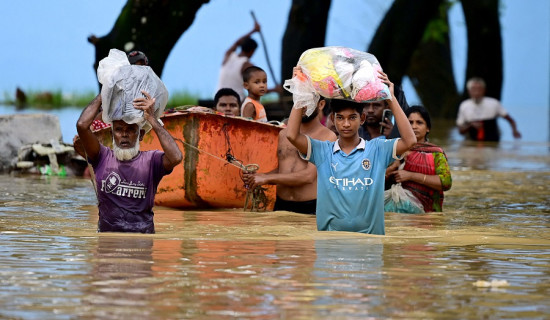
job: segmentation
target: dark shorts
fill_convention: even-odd
[[[302,201],[290,201],[284,200],[278,197],[277,197],[275,202],[274,211],[288,211],[307,214],[316,214],[316,200]]]
[[[120,219],[114,222],[110,222],[100,217],[98,221],[98,232],[124,232],[141,233],[154,234],[155,232],[154,224],[152,220],[148,221],[130,222]]]

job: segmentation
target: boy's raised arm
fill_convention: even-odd
[[[299,152],[303,154],[307,154],[308,148],[308,142],[306,136],[300,133],[301,120],[303,115],[304,109],[300,109],[292,108],[287,125],[287,139],[297,148]],[[293,68],[293,78],[303,76],[301,67],[297,66]]]
[[[300,133],[300,129],[303,109],[297,109],[293,108],[290,115],[287,125],[287,139],[297,148],[299,152],[303,154],[307,154],[308,148],[308,142],[306,136]]]
[[[401,155],[408,150],[417,143],[416,137],[413,131],[408,119],[399,104],[394,94],[394,85],[388,78],[386,74],[380,71],[379,78],[389,87],[392,98],[389,102],[389,106],[391,110],[394,115],[395,121],[399,131],[401,138],[397,143],[396,152],[397,155]]]

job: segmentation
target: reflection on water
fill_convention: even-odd
[[[386,213],[386,237],[343,232],[316,232],[315,217],[284,212],[251,213],[237,210],[195,211],[155,208],[156,235],[96,233],[97,213],[91,181],[74,178],[0,175],[0,318],[21,319],[55,319],[92,318],[115,319],[230,319],[313,319],[416,318],[420,319],[545,318],[549,314],[550,274],[550,205],[549,190],[550,178],[548,146],[544,144],[503,144],[497,147],[458,144],[445,146],[453,171],[453,188],[446,193],[445,212],[419,215]]]

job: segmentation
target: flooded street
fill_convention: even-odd
[[[428,319],[499,319],[503,318],[544,319],[550,314],[550,192],[550,149],[547,143],[507,143],[497,147],[484,147],[455,143],[445,147],[453,173],[453,188],[445,193],[444,213],[414,215],[386,213],[386,237],[343,232],[316,232],[315,217],[285,212],[244,212],[238,209],[222,211],[187,211],[156,207],[155,213],[156,234],[98,234],[95,195],[90,181],[82,178],[0,175],[0,257],[0,318],[7,319],[231,319],[366,319],[405,318]]]

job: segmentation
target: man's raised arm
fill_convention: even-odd
[[[99,93],[88,105],[82,112],[77,122],[77,131],[81,142],[88,160],[95,161],[99,155],[100,145],[98,140],[91,130],[90,127],[94,119],[99,112],[102,102],[101,96]]]
[[[154,115],[153,108],[155,104],[155,99],[150,96],[146,91],[142,91],[145,97],[143,98],[138,98],[134,100],[134,107],[144,111],[144,118],[150,123],[160,142],[164,152],[163,163],[165,170],[169,171],[182,161],[183,157],[181,152],[173,138],[170,134],[157,120]]]

